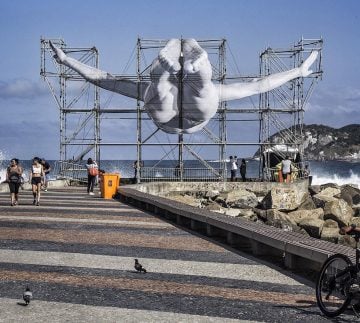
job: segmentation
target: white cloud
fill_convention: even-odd
[[[41,95],[48,95],[49,92],[47,88],[45,87],[44,82],[40,83],[25,79],[15,79],[9,82],[0,81],[0,99],[30,99],[35,98]]]
[[[305,108],[305,123],[308,124],[314,123],[327,125],[335,127],[340,127],[349,124],[360,123],[360,88],[349,86],[348,87],[342,86],[333,87],[329,86],[318,90],[316,88],[310,101]]]

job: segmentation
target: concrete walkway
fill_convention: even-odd
[[[314,289],[303,283],[297,278],[273,266],[186,231],[150,214],[114,200],[102,200],[99,195],[87,196],[85,188],[70,188],[58,189],[42,193],[40,206],[33,206],[31,192],[20,191],[20,206],[11,207],[9,193],[0,193],[0,322],[194,322],[327,322],[316,306]],[[29,285],[34,295],[34,299],[29,306],[22,306],[22,291]],[[134,272],[134,258],[138,258],[140,262],[147,270],[146,274]],[[355,319],[350,312],[341,319],[351,321]]]

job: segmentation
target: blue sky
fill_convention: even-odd
[[[102,69],[115,73],[122,73],[136,43],[137,37],[153,39],[184,38],[210,39],[226,38],[238,65],[241,73],[255,75],[258,71],[258,55],[267,46],[285,48],[302,38],[324,38],[323,60],[324,78],[316,86],[305,115],[305,124],[315,123],[338,127],[353,123],[360,123],[360,41],[360,0],[307,0],[303,1],[261,0],[246,1],[242,0],[214,1],[210,0],[182,1],[163,0],[143,1],[138,0],[126,1],[105,0],[101,1],[87,0],[39,1],[9,0],[0,2],[0,37],[1,41],[0,78],[0,151],[10,158],[16,156],[26,160],[38,155],[53,159],[59,159],[59,114],[49,90],[40,76],[40,38],[63,38],[70,47],[97,47],[100,53],[100,65]],[[109,122],[115,136],[125,136],[127,131],[135,133],[135,129],[126,129],[114,120]],[[135,158],[119,152],[118,159],[131,159]],[[106,151],[101,155],[105,159],[114,157]]]

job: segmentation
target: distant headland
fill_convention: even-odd
[[[353,124],[347,125],[338,129],[323,125],[312,124],[310,125],[304,125],[304,129],[303,132],[305,136],[304,149],[304,155],[307,160],[344,160],[351,161],[360,160],[360,124]],[[270,142],[275,143],[282,144],[283,142],[282,132],[289,131],[286,129],[274,134],[270,138]],[[255,157],[258,156],[258,152],[256,152]]]

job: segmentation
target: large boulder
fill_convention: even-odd
[[[331,219],[327,219],[326,221],[325,219],[324,225],[324,229],[325,227],[328,228],[334,228],[338,230],[339,230],[339,226],[337,222]]]
[[[228,208],[230,209],[225,209],[225,215],[233,217],[238,217],[240,213],[240,210],[238,209]]]
[[[209,190],[205,192],[204,197],[209,199],[213,200],[221,193],[217,190]]]
[[[320,186],[322,191],[323,190],[324,190],[328,188],[332,188],[339,189],[339,185],[335,183],[325,183],[327,184],[323,184]]]
[[[321,192],[321,186],[319,185],[310,185],[308,189],[311,196],[315,195]]]
[[[333,197],[338,194],[342,192],[341,191],[340,188],[336,187],[328,186],[330,187],[323,188],[319,194],[323,195],[321,196],[326,196]]]
[[[321,232],[321,239],[327,241],[333,242],[334,243],[338,243],[339,236],[340,236],[338,228],[326,227],[324,226]]]
[[[308,196],[303,203],[302,202],[298,208],[300,210],[311,210],[316,209],[316,205],[311,197],[312,196]]]
[[[334,220],[338,223],[340,227],[349,225],[351,220],[353,216],[353,211],[351,207],[349,206],[347,202],[341,199],[334,199],[336,200],[325,203],[324,210],[324,220],[330,219]]]
[[[295,227],[297,227],[297,225],[295,221],[287,214],[278,210],[271,209],[266,211],[266,219],[265,223],[268,225],[279,228],[283,229],[287,229],[289,231],[294,231]]]
[[[222,211],[222,207],[218,204],[214,202],[208,204],[203,208],[210,211],[217,212]]]
[[[311,218],[305,218],[300,221],[299,226],[305,230],[310,236],[316,238],[320,238],[322,230],[323,230],[324,220]]]
[[[323,220],[324,214],[324,213],[323,209],[319,208],[312,210],[297,210],[289,213],[288,216],[293,220],[294,220],[296,224],[299,224],[303,219],[308,218],[319,219]]]
[[[332,196],[326,195],[326,194],[324,195],[320,193],[313,196],[312,197],[313,201],[317,208],[324,208],[326,203],[331,202],[336,200],[336,198]]]
[[[358,227],[360,227],[360,217],[353,217],[352,219],[351,217],[350,224],[354,224]]]
[[[355,205],[360,204],[360,189],[354,187],[354,186],[349,185],[345,185],[341,187],[341,192],[339,197],[343,199],[351,206]]]
[[[176,196],[171,196],[171,200],[172,199],[179,202],[195,207],[200,208],[202,205],[200,200],[193,197],[189,195],[174,195]]]
[[[353,216],[360,217],[360,204],[356,204],[358,205],[353,205],[352,210],[353,208],[354,214],[355,215]]]
[[[351,248],[355,248],[356,246],[356,242],[354,238],[348,235],[339,235],[338,242],[340,244],[351,247]]]
[[[256,213],[251,209],[238,209],[239,213],[239,217],[240,216],[244,218],[248,219],[255,222],[258,220],[258,217]]]
[[[266,221],[267,214],[267,210],[262,209],[258,208],[253,208],[252,211],[256,214],[258,218],[264,221]]]
[[[248,191],[244,189],[237,189],[239,190],[235,190],[221,193],[215,200],[217,202],[223,205],[224,206],[232,208],[242,208],[240,209],[246,208],[250,209],[257,206],[258,204],[258,200],[256,196],[253,192]]]
[[[289,211],[297,209],[309,196],[307,189],[305,190],[301,187],[296,186],[280,185],[282,186],[273,187],[270,191],[265,197],[261,203],[262,207],[266,209],[277,209],[281,211]]]

